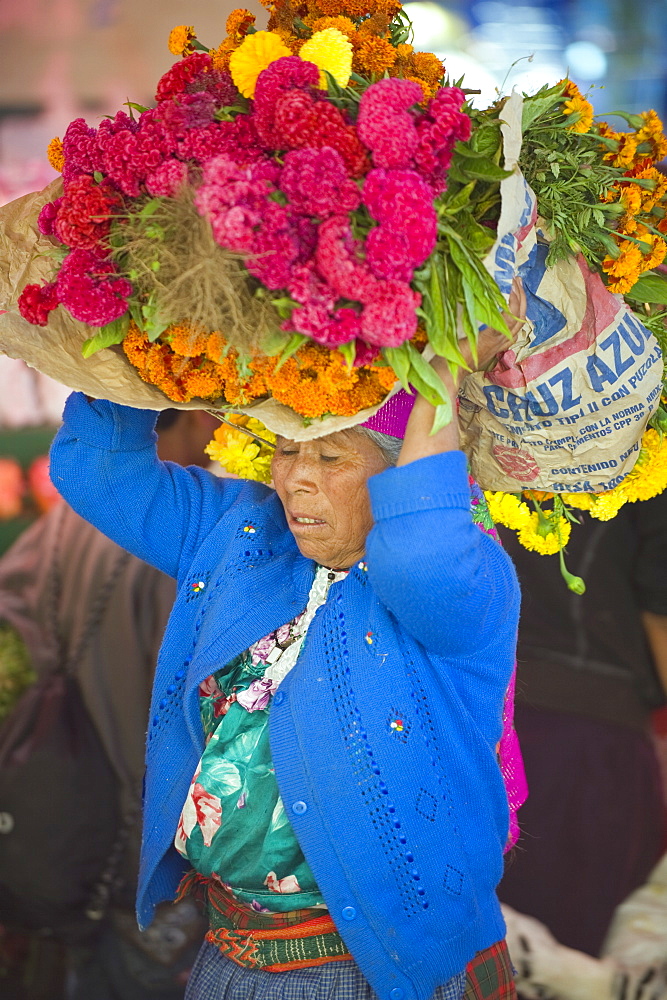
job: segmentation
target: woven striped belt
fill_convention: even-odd
[[[184,876],[179,887],[177,899],[192,895],[203,902],[207,910],[210,928],[205,939],[215,945],[227,958],[244,967],[280,972],[315,966],[338,960],[353,960],[329,915],[325,913],[315,916],[312,908],[278,913],[260,912],[236,899],[230,889],[215,876],[207,877],[193,870]]]

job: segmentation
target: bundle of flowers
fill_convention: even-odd
[[[50,162],[63,173],[62,194],[43,208],[37,221],[55,259],[52,281],[24,286],[18,302],[22,316],[34,325],[48,326],[56,308],[92,328],[82,354],[122,344],[123,355],[139,376],[177,403],[209,405],[230,410],[276,399],[308,422],[332,416],[352,417],[381,403],[397,382],[422,392],[437,408],[436,426],[451,420],[448,393],[427,361],[430,352],[445,357],[455,374],[466,366],[459,339],[466,337],[475,358],[478,330],[486,324],[508,333],[503,314],[507,302],[485,264],[502,210],[504,99],[485,111],[471,109],[463,86],[450,84],[436,56],[413,51],[410,23],[397,0],[266,0],[270,14],[266,30],[256,30],[254,14],[242,9],[231,12],[224,40],[213,49],[201,43],[190,25],[173,29],[168,46],[180,59],[159,81],[152,109],[132,104],[94,129],[78,118],[49,148]],[[570,80],[525,96],[520,168],[535,193],[550,262],[581,253],[611,291],[624,294],[654,333],[663,329],[667,279],[657,270],[667,256],[667,181],[655,167],[667,151],[667,141],[655,112],[622,116],[630,130],[617,132],[594,117],[592,107]],[[538,537],[564,539],[570,523],[567,505],[557,496],[551,515],[541,505],[529,513]]]

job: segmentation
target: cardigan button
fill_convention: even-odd
[[[274,705],[281,705],[285,701],[286,697],[285,693],[283,691],[279,691],[274,695],[273,702]]]
[[[399,987],[392,989],[389,995],[391,1000],[403,1000],[404,994],[404,990]]]
[[[291,808],[293,813],[297,815],[302,815],[306,813],[308,808],[307,804],[303,801],[300,800],[293,803]]]
[[[351,921],[355,919],[357,914],[356,909],[352,906],[347,906],[342,909],[341,914],[342,918],[347,921]]]

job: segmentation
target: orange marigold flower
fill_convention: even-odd
[[[423,98],[419,103],[422,105],[426,104],[434,95],[438,88],[437,86],[433,87],[428,84],[426,80],[416,76],[409,75],[404,77],[406,79],[416,83],[421,87],[423,94]]]
[[[215,331],[209,335],[204,353],[212,361],[217,363],[221,362],[224,357],[227,346],[227,342],[219,331]]]
[[[340,15],[352,18],[362,17],[372,12],[375,5],[373,0],[318,0],[318,6],[323,16],[336,16]]]
[[[229,63],[231,55],[239,45],[233,38],[225,38],[217,48],[209,50],[209,54],[212,60],[213,68],[221,72],[229,72]]]
[[[559,85],[561,85],[563,89],[563,96],[568,99],[573,98],[577,96],[582,97],[580,90],[574,82],[568,78],[565,78],[559,81]]]
[[[398,60],[402,61],[407,59],[413,54],[414,50],[413,46],[408,43],[400,43],[396,48],[397,56]]]
[[[180,25],[173,28],[169,34],[168,43],[169,50],[173,55],[180,56],[184,56],[193,51],[192,44],[196,37],[193,26]]]
[[[638,141],[635,133],[618,133],[617,137],[619,145],[618,152],[609,154],[613,166],[627,168],[631,167],[636,161]]]
[[[355,41],[353,67],[356,73],[379,76],[395,64],[396,58],[396,49],[386,40],[373,35],[360,37],[359,41]]]
[[[186,357],[198,357],[205,353],[209,336],[207,332],[188,323],[173,324],[163,333],[162,337],[176,354]]]
[[[138,369],[140,373],[145,369],[148,350],[151,345],[146,334],[140,330],[138,326],[133,322],[131,322],[127,334],[123,340],[122,345],[125,354],[132,365]]]
[[[329,28],[333,28],[339,31],[351,40],[357,31],[356,25],[349,17],[341,16],[322,16],[311,20],[305,19],[305,21],[314,33]]]
[[[607,277],[607,286],[610,291],[621,294],[626,294],[633,286],[638,279],[642,268],[643,257],[640,247],[633,243],[624,239],[621,254],[617,259],[607,256],[602,263],[602,267]]]
[[[198,398],[214,400],[219,398],[223,392],[224,383],[219,370],[219,366],[207,361],[198,369],[189,371],[184,374],[182,382],[186,394],[191,398]]]
[[[228,35],[240,41],[245,37],[249,28],[255,23],[256,17],[249,10],[242,8],[237,8],[231,12],[226,21],[226,30]]]
[[[377,13],[381,13],[387,16],[390,22],[402,8],[402,4],[396,0],[375,0],[375,9]]]
[[[433,53],[417,52],[412,54],[410,61],[410,68],[413,75],[427,81],[431,86],[439,84],[444,75],[445,69],[443,64]]]
[[[47,159],[52,168],[62,174],[65,164],[65,160],[62,140],[58,137],[54,137],[49,144],[47,148]]]

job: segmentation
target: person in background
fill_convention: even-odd
[[[114,584],[105,596],[104,608],[74,670],[85,703],[118,780],[120,814],[128,819],[127,840],[110,907],[91,945],[63,948],[54,941],[20,933],[20,928],[5,929],[4,950],[5,977],[0,980],[0,990],[12,988],[14,1000],[172,1000],[182,997],[188,972],[205,930],[193,903],[161,909],[155,925],[145,933],[138,932],[134,911],[140,841],[141,796],[146,732],[153,671],[175,593],[173,579],[120,549],[62,501],[30,527],[0,560],[0,676],[11,671],[10,656],[25,667],[13,697],[17,697],[23,684],[52,669],[60,635],[66,648],[76,648],[94,605],[110,577]],[[203,411],[163,410],[157,424],[160,458],[183,466],[208,464],[203,451],[218,422]],[[57,594],[53,592],[53,564],[59,559]],[[10,970],[10,951],[21,959]]]
[[[667,672],[667,493],[648,501],[625,505],[614,519],[604,522],[583,515],[583,523],[572,532],[567,554],[569,569],[586,580],[586,592],[582,597],[567,590],[560,575],[558,561],[522,549],[511,532],[499,532],[517,568],[524,594],[519,632],[515,722],[524,759],[530,795],[519,816],[523,835],[509,856],[499,894],[503,903],[542,922],[561,944],[597,957],[616,907],[645,880],[664,849],[665,813],[659,764],[650,731],[652,710],[663,703]]]

